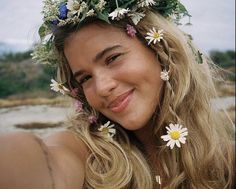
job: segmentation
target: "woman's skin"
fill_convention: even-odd
[[[94,23],[84,27],[76,33],[73,34],[66,40],[64,52],[72,71],[78,81],[82,84],[85,95],[90,105],[113,121],[118,123],[126,129],[134,131],[137,136],[144,145],[149,145],[146,141],[150,142],[151,130],[147,124],[154,112],[159,102],[163,82],[160,78],[161,67],[156,58],[155,53],[136,38],[129,37],[123,30],[110,26],[102,27]],[[54,134],[42,140],[30,134],[26,134],[22,133],[5,135],[0,137],[0,188],[9,189],[36,189],[38,188],[51,189],[54,184],[56,189],[77,189],[82,188],[84,177],[84,168],[88,151],[84,143],[71,132],[67,131]],[[10,179],[15,178],[14,182]]]
[[[81,83],[86,97],[89,104],[104,115],[113,121],[118,123],[128,130],[138,130],[143,128],[150,119],[159,103],[160,94],[163,83],[160,77],[161,67],[157,60],[155,53],[138,40],[127,35],[123,30],[110,26],[101,26],[93,23],[83,28],[78,32],[73,34],[66,42],[64,52],[72,71],[78,82]]]
[[[31,134],[25,133],[12,133],[0,136],[0,189],[68,189],[78,189],[82,188],[84,180],[84,167],[86,162],[87,150],[84,144],[71,132],[67,131],[54,134],[49,137],[42,140]]]

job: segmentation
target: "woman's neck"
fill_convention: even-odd
[[[134,131],[134,134],[138,140],[143,146],[146,152],[148,153],[153,152],[153,151],[156,146],[157,142],[153,133],[152,125],[148,124],[146,126],[138,130]]]

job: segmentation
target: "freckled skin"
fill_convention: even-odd
[[[160,78],[161,67],[159,63],[156,59],[155,53],[150,49],[142,44],[136,37],[134,38],[129,37],[123,30],[110,26],[102,27],[94,23],[84,27],[76,33],[73,34],[66,40],[64,52],[73,73],[79,70],[83,70],[82,76],[88,78],[82,85],[87,99],[90,105],[110,119],[118,123],[128,130],[135,130],[143,128],[150,118],[158,105],[163,82]],[[106,106],[116,97],[132,89],[131,100],[123,111],[116,113]],[[100,52],[109,47],[115,46],[116,45],[120,46],[104,54],[104,56],[96,62],[94,62],[94,57]],[[80,76],[76,78],[78,80],[82,77]]]

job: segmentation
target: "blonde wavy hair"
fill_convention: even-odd
[[[125,130],[121,126],[117,126],[117,133],[114,140],[107,140],[98,132],[96,125],[88,123],[88,115],[92,113],[99,117],[99,121],[103,122],[106,118],[94,110],[88,104],[81,88],[80,93],[77,98],[83,102],[85,107],[84,113],[76,113],[70,121],[70,128],[84,141],[91,153],[87,159],[86,168],[86,175],[84,188],[107,189],[151,189],[155,188],[170,189],[178,188],[191,189],[224,189],[232,187],[233,181],[234,154],[232,150],[232,143],[226,130],[230,125],[225,125],[221,118],[212,106],[211,99],[216,97],[216,93],[213,78],[215,69],[213,65],[210,61],[206,61],[202,64],[198,64],[192,47],[190,47],[189,38],[172,23],[157,13],[149,12],[136,27],[140,40],[147,44],[144,38],[149,29],[153,27],[165,30],[165,38],[157,45],[152,45],[148,47],[155,51],[158,59],[162,67],[170,70],[170,80],[164,84],[161,102],[158,107],[152,118],[152,122],[153,134],[156,140],[156,151],[155,155],[156,159],[159,163],[157,172],[150,167],[152,167],[142,146],[130,131]],[[63,52],[64,48],[64,42],[70,34],[77,31],[76,27],[68,27],[55,33],[55,45],[58,50],[62,60],[60,65],[58,74],[61,80],[66,83],[69,88],[80,87],[74,79]],[[160,138],[166,132],[165,127],[171,122],[177,122],[182,124],[188,128],[189,134],[187,139],[187,143],[177,150],[169,150]],[[156,184],[155,179],[156,174],[161,175],[162,181],[161,186]],[[129,20],[124,23],[114,23],[114,27],[123,27]]]

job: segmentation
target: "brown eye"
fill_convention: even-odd
[[[117,54],[107,58],[106,61],[107,66],[108,65],[112,63],[114,61],[123,54],[120,53],[118,54]]]

